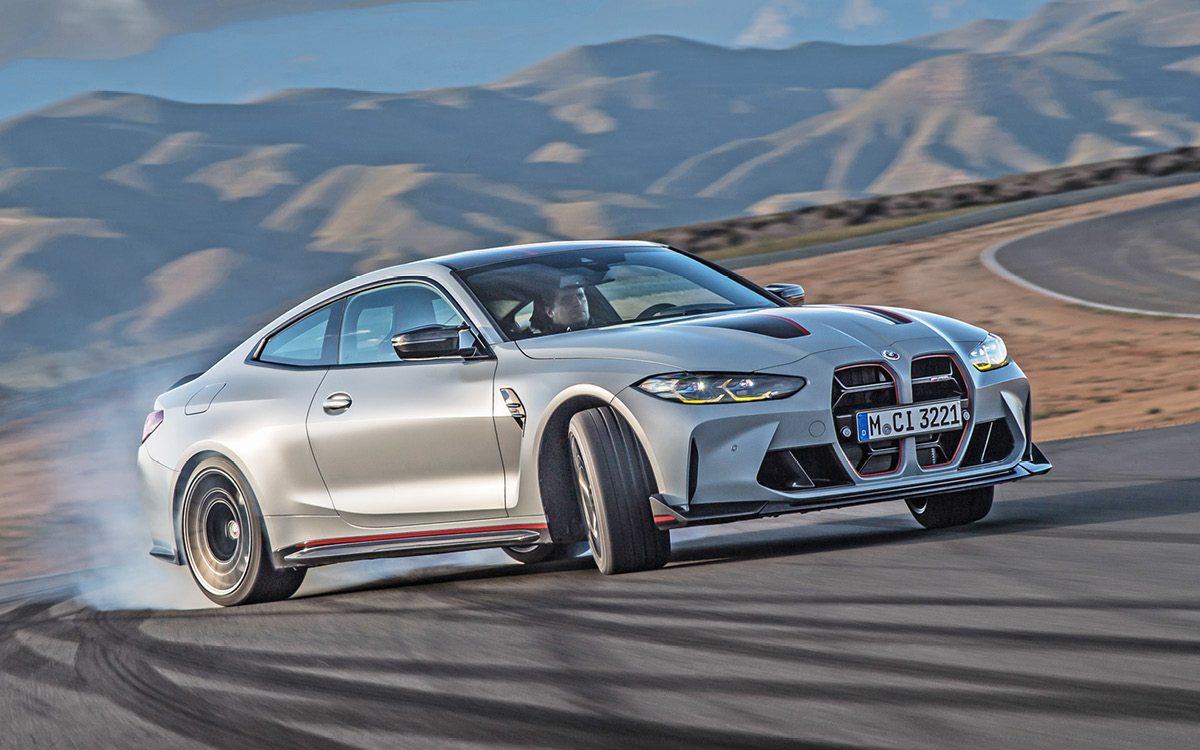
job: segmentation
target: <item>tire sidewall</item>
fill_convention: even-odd
[[[598,568],[605,572],[609,565],[608,551],[611,547],[611,537],[604,511],[604,499],[601,488],[596,485],[597,469],[596,460],[590,449],[590,443],[587,438],[580,435],[573,420],[568,429],[569,452],[571,457],[576,493],[580,492],[580,471],[585,472],[591,495],[590,503],[580,496],[579,500],[587,532],[589,547]]]
[[[650,508],[649,497],[655,491],[653,479],[645,452],[629,425],[609,407],[595,407],[573,415],[568,428],[568,443],[575,474],[577,500],[581,502],[585,522],[588,528],[588,539],[596,565],[605,574],[625,573],[660,568],[668,562],[670,551],[669,532],[656,529]],[[589,489],[590,506],[583,496],[584,485]]]

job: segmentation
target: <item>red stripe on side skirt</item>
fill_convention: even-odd
[[[421,537],[431,537],[455,534],[464,534],[497,531],[520,530],[538,530],[547,528],[547,524],[522,524],[501,526],[438,530],[434,531],[342,538],[303,542],[297,547],[306,548],[359,542],[382,541]]]

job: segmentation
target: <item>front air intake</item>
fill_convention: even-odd
[[[759,484],[774,490],[787,492],[808,489],[818,489],[852,484],[852,481],[835,455],[831,445],[821,445],[767,452],[757,477]]]
[[[977,424],[965,451],[961,467],[976,466],[1003,461],[1012,453],[1014,446],[1013,434],[1006,420],[999,419]]]

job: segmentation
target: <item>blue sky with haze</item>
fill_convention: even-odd
[[[727,46],[782,47],[814,39],[856,44],[886,43],[958,26],[979,18],[1016,19],[1030,14],[1044,0],[443,0],[302,13],[220,26],[209,30],[168,35],[155,49],[132,56],[107,60],[17,59],[0,66],[0,118],[9,117],[85,91],[98,90],[130,91],[196,102],[241,102],[285,88],[332,87],[395,91],[486,83],[571,47],[648,34],[669,34]],[[143,0],[91,0],[101,7],[108,1],[127,14]]]

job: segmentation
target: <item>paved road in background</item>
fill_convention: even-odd
[[[987,207],[965,214],[911,227],[872,234],[836,242],[769,253],[721,260],[721,264],[732,269],[739,269],[772,263],[795,260],[884,245],[918,240],[1060,208],[1158,189],[1200,182],[1200,173],[1185,173],[1078,190]]]
[[[1186,315],[1200,315],[1200,198],[1190,198],[1092,219],[1043,231],[1008,243],[990,251],[992,262],[1008,273],[1058,295],[1114,307]]]
[[[1048,476],[1002,487],[992,515],[968,528],[935,532],[921,530],[898,502],[716,527],[704,537],[678,535],[670,567],[643,574],[602,577],[586,558],[536,569],[498,563],[411,571],[367,587],[230,610],[100,612],[72,602],[0,604],[0,747],[573,748],[835,748],[1193,747],[1200,734],[1200,507],[1199,425],[1046,444],[1057,469]]]

